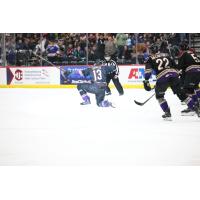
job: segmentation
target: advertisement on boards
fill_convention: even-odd
[[[78,71],[77,71],[86,69],[88,66],[65,66],[61,68],[64,69],[64,70],[60,70],[60,82],[62,86],[62,84],[77,84],[77,83],[87,83],[87,82],[90,82],[91,77],[90,76],[87,76],[87,77],[81,76]],[[71,74],[70,75],[68,75],[68,78],[66,78],[66,76],[64,75],[64,70],[68,70],[71,71]]]
[[[56,68],[52,67],[7,67],[7,84],[10,85],[19,85],[32,84],[36,85],[41,84],[59,84],[60,82],[59,76],[60,72],[60,70]]]
[[[144,81],[145,66],[143,65],[120,65],[119,68],[120,73],[119,77],[122,84],[130,84],[128,85],[142,84],[143,79]],[[155,82],[156,78],[155,74],[153,73],[150,79],[150,82]]]

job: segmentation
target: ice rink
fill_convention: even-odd
[[[155,98],[151,99],[148,103],[143,106],[139,106],[134,103],[134,99],[141,101],[145,100],[153,93],[138,89],[127,89],[124,96],[118,96],[117,92],[114,88],[108,99],[115,103],[116,108],[100,108],[96,106],[94,96],[90,95],[92,100],[92,104],[87,106],[80,106],[81,99],[76,89],[0,89],[0,165],[100,165],[184,165],[200,165],[200,120],[195,116],[181,116],[180,111],[186,107],[180,104],[179,100],[168,90],[166,97],[171,108],[173,121],[165,121],[161,118],[162,112]]]

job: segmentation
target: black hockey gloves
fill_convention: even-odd
[[[144,88],[146,91],[150,91],[151,89],[151,88],[150,84],[148,80],[144,80],[143,82]]]

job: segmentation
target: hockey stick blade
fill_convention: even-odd
[[[150,100],[155,94],[155,93],[151,95],[147,100],[143,102],[139,102],[135,100],[134,101],[136,104],[142,106]]]
[[[146,102],[142,103],[135,100],[133,101],[138,105],[143,106],[145,103]]]

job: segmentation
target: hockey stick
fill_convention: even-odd
[[[143,106],[145,104],[154,96],[155,96],[155,93],[151,95],[148,99],[143,102],[139,102],[135,100],[133,101],[138,105]]]
[[[142,106],[146,103],[154,96],[155,96],[155,91],[154,94],[151,95],[148,99],[143,102],[139,102],[135,100],[134,101],[136,104]],[[150,90],[154,90],[156,86],[155,86]]]
[[[55,65],[51,62],[47,60],[41,56],[37,55],[34,51],[33,53],[34,55],[39,58],[53,66],[59,69],[64,72],[66,71],[61,67]]]

